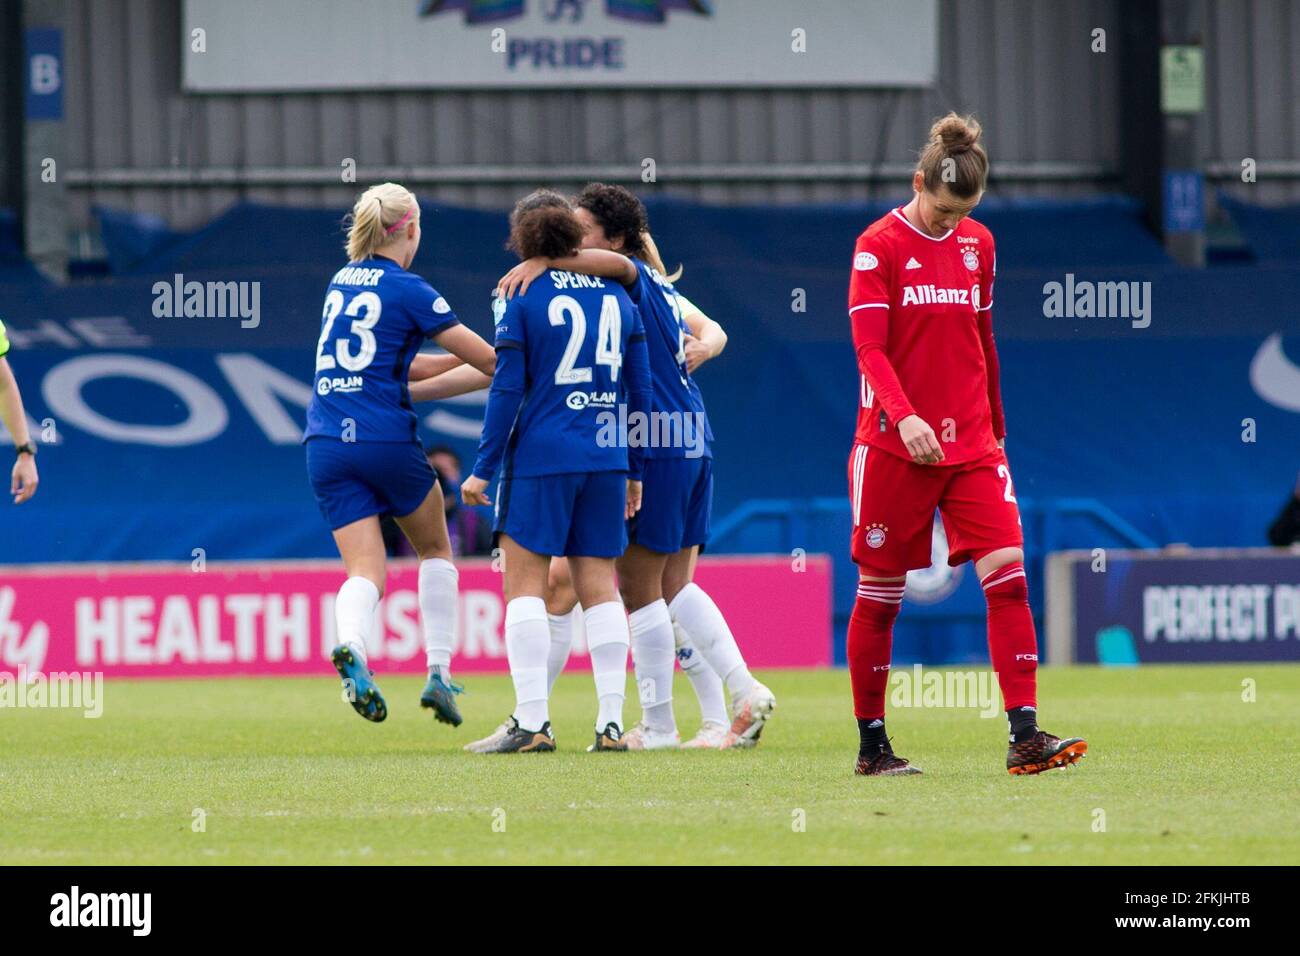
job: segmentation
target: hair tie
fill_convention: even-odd
[[[414,211],[414,207],[410,207],[397,222],[385,230],[386,234],[391,234],[400,228],[412,215]]]

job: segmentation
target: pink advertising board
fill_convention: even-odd
[[[333,600],[344,575],[337,561],[208,563],[202,572],[187,564],[0,567],[0,673],[102,672],[106,677],[154,677],[329,673],[327,653],[334,644]],[[784,556],[706,556],[700,560],[695,581],[711,594],[727,618],[751,667],[820,667],[831,661],[831,564],[823,555],[794,560]],[[460,560],[460,605],[454,667],[458,673],[506,672],[501,579],[488,559]],[[413,561],[392,562],[379,615],[381,636],[369,650],[376,671],[422,673],[424,658]],[[570,666],[587,667],[585,641],[579,633]]]

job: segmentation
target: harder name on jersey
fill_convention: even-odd
[[[333,279],[333,284],[349,286],[376,286],[385,273],[383,269],[377,268],[365,268],[354,266],[345,266],[336,273]]]

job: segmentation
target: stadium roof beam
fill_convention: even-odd
[[[128,168],[76,169],[66,173],[66,183],[73,188],[327,186],[343,185],[338,166],[301,166],[295,167]],[[635,163],[618,164],[518,165],[396,165],[364,166],[359,170],[367,180],[392,180],[415,184],[462,184],[613,181],[641,182],[641,166]],[[911,179],[915,166],[910,163],[729,163],[725,164],[669,163],[659,165],[657,183],[873,182],[903,182]],[[1104,164],[1077,162],[996,162],[992,171],[995,182],[1104,182],[1118,180],[1118,170]]]
[[[1300,160],[1260,160],[1256,162],[1255,174],[1257,179],[1279,179],[1300,180]],[[1240,180],[1242,172],[1242,161],[1238,160],[1210,160],[1205,162],[1204,171],[1208,178],[1219,180]]]

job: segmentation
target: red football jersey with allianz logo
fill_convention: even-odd
[[[931,238],[913,226],[897,208],[863,231],[855,247],[848,305],[861,378],[856,440],[911,460],[895,428],[901,419],[916,413],[931,426],[943,449],[947,465],[979,459],[997,450],[994,416],[981,322],[991,350],[991,309],[996,260],[993,238],[987,227],[968,217],[943,236]]]

